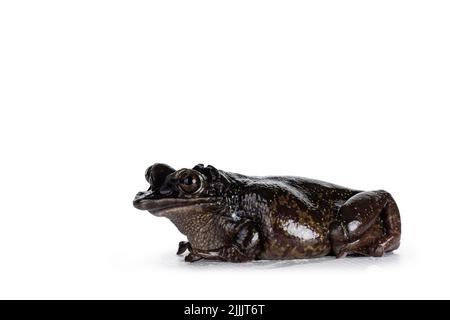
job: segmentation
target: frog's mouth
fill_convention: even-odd
[[[201,209],[205,205],[211,203],[212,199],[208,198],[192,198],[188,199],[176,198],[166,198],[156,199],[148,198],[148,195],[138,193],[135,198],[133,202],[134,207],[141,210],[147,210],[151,213],[155,215],[160,216],[164,215],[170,212],[185,211],[193,209]]]

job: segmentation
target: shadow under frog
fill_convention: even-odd
[[[150,185],[148,190],[137,194],[133,203],[136,208],[170,219],[183,234],[187,236],[187,241],[180,242],[177,254],[189,253],[184,260],[191,262],[203,259],[237,262],[266,259],[289,259],[310,258],[334,255],[339,258],[348,255],[362,255],[379,257],[398,248],[400,243],[401,227],[399,210],[392,196],[387,191],[362,191],[350,189],[324,182],[305,178],[284,176],[272,177],[252,177],[218,170],[211,166],[198,165],[191,169],[176,170],[165,164],[156,163],[147,169],[145,176]]]

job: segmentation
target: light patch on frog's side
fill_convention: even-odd
[[[289,234],[303,240],[311,240],[316,238],[320,236],[313,230],[304,225],[298,223],[290,219],[287,221],[282,223],[282,226],[285,231]]]
[[[352,232],[356,230],[361,224],[361,222],[356,220],[349,222],[347,227],[350,233],[351,232]]]
[[[236,212],[232,212],[231,217],[233,220],[233,221],[237,221],[241,219],[240,218]]]
[[[259,239],[259,236],[257,232],[255,232],[251,240],[251,244],[255,244]]]

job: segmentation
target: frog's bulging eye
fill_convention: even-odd
[[[194,175],[189,175],[180,179],[179,185],[182,190],[187,193],[193,193],[197,191],[200,187],[201,183],[199,178]]]

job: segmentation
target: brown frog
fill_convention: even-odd
[[[360,191],[312,179],[286,176],[262,177],[253,177],[222,171],[210,166],[197,165],[192,169],[182,169],[177,171],[168,165],[156,163],[147,169],[145,176],[150,185],[148,190],[137,194],[133,203],[136,208],[170,219],[187,238],[188,242],[183,241],[179,243],[178,255],[190,251],[185,260],[190,262],[205,259],[238,262],[265,259],[289,259],[310,258],[334,255],[339,258],[348,255],[359,255],[379,257],[398,248],[400,243],[401,225],[399,210],[392,196],[387,191]]]

